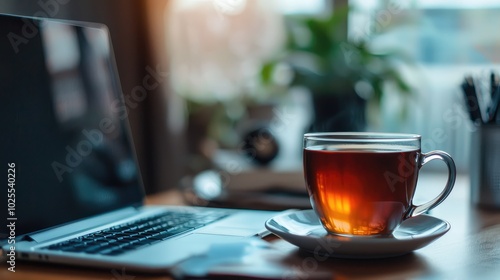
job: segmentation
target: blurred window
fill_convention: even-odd
[[[460,170],[468,170],[470,137],[476,129],[469,120],[460,86],[466,74],[473,74],[480,82],[482,90],[480,94],[488,100],[488,77],[491,70],[499,71],[500,55],[497,51],[500,47],[496,29],[500,26],[500,2],[491,0],[448,1],[444,0],[389,1],[379,0],[365,1],[361,0],[350,0],[353,9],[349,24],[349,37],[373,36],[373,46],[382,52],[396,49],[404,52],[413,62],[401,65],[401,70],[416,90],[416,98],[404,106],[402,101],[389,88],[382,109],[382,119],[376,129],[387,131],[398,131],[420,133],[423,137],[422,149],[426,151],[437,149],[442,149],[452,154]],[[407,119],[401,120],[402,110],[407,110]]]
[[[310,0],[306,1],[302,0],[274,0],[279,8],[279,12],[280,11],[284,14],[320,14],[325,12],[330,6],[331,1],[323,0]]]

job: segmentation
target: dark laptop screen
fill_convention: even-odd
[[[0,217],[3,222],[15,220],[17,236],[34,231],[131,205],[139,204],[143,198],[143,191],[129,133],[126,105],[123,101],[107,29],[99,25],[73,24],[68,22],[48,20],[36,20],[10,16],[0,15],[0,168],[1,179]],[[8,228],[0,225],[0,238],[6,238]]]

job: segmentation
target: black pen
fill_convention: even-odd
[[[491,103],[491,104],[488,109],[488,123],[495,123],[497,118],[500,105],[500,87],[497,87],[495,92],[494,94],[494,98]]]
[[[462,83],[462,88],[465,95],[466,106],[469,112],[470,119],[477,124],[483,123],[479,101],[474,83],[472,76],[466,76],[463,85]]]

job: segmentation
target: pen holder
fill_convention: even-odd
[[[471,189],[471,198],[473,203],[483,207],[500,209],[500,125],[489,124],[480,126],[472,135],[471,148],[471,165],[470,169]]]

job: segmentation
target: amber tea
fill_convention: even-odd
[[[435,151],[425,154],[420,152],[420,136],[409,134],[357,133],[313,133],[305,135],[303,158],[305,180],[312,206],[327,231],[334,234],[353,235],[390,235],[404,220],[420,214],[436,206],[444,200],[453,187],[455,176],[455,167],[453,161],[449,155],[440,151]],[[434,159],[442,160],[448,165],[449,173],[447,185],[441,194],[433,200],[423,205],[415,206],[412,202],[416,187],[419,169],[427,162]]]
[[[332,147],[318,146],[305,149],[304,154],[305,175],[308,190],[312,198],[316,203],[315,207],[323,223],[328,230],[338,233],[361,235],[384,234],[389,234],[402,220],[406,211],[409,207],[415,190],[418,167],[418,151],[390,150],[339,150]]]

